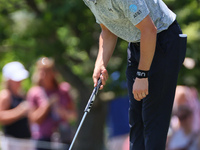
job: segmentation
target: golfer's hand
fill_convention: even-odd
[[[100,78],[102,82],[100,88],[100,90],[104,88],[103,87],[106,83],[107,80],[109,76],[107,70],[103,67],[102,69],[95,67],[93,74],[93,78],[94,86],[95,88],[97,85],[99,77]]]
[[[133,86],[133,92],[132,90],[135,99],[138,101],[139,101],[146,97],[147,94],[148,96],[148,78],[144,78],[142,79],[136,78],[134,83]]]

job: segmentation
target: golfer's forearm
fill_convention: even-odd
[[[154,56],[156,43],[156,37],[157,33],[156,29],[154,30],[150,30],[141,32],[140,50],[140,60],[139,64],[138,69],[143,70],[149,70]]]
[[[102,31],[99,38],[99,50],[96,62],[96,64],[100,65],[99,64],[106,66],[104,67],[106,67],[109,61],[109,60],[111,57],[115,48],[115,46],[117,42],[117,36],[112,33],[107,29],[103,27],[102,26]]]

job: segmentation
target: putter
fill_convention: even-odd
[[[100,87],[101,83],[101,79],[98,79],[98,81],[97,85],[93,90],[92,94],[91,95],[84,111],[84,114],[79,125],[74,137],[71,144],[69,148],[69,150],[72,150],[72,148],[74,144],[79,132],[86,117],[88,113],[89,113],[94,101]]]

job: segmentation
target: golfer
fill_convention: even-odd
[[[183,61],[185,57],[186,45],[186,36],[184,36],[176,20],[176,16],[165,4],[162,0],[84,0],[85,4],[90,8],[94,15],[98,24],[100,24],[102,30],[99,39],[99,50],[94,69],[93,76],[94,86],[96,86],[98,78],[100,77],[102,81],[101,89],[105,86],[108,75],[106,68],[110,58],[111,57],[116,45],[118,37],[129,42],[127,51],[128,55],[127,62],[127,73],[126,71],[128,85],[130,104],[129,116],[130,128],[130,150],[165,150],[165,145],[173,103],[178,74]]]

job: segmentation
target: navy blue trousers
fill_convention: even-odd
[[[128,88],[130,103],[129,115],[130,133],[130,150],[165,150],[166,140],[171,114],[173,104],[174,100],[175,91],[177,83],[178,73],[185,57],[186,49],[186,38],[182,38],[178,35],[182,33],[182,32],[176,20],[168,29],[157,34],[157,40],[155,53],[149,73],[149,93],[146,98],[140,101],[136,101],[132,93],[132,88],[136,74],[138,66],[140,55],[140,48],[139,44],[131,43],[130,42],[127,50],[128,56],[128,62],[126,74],[127,78]]]

